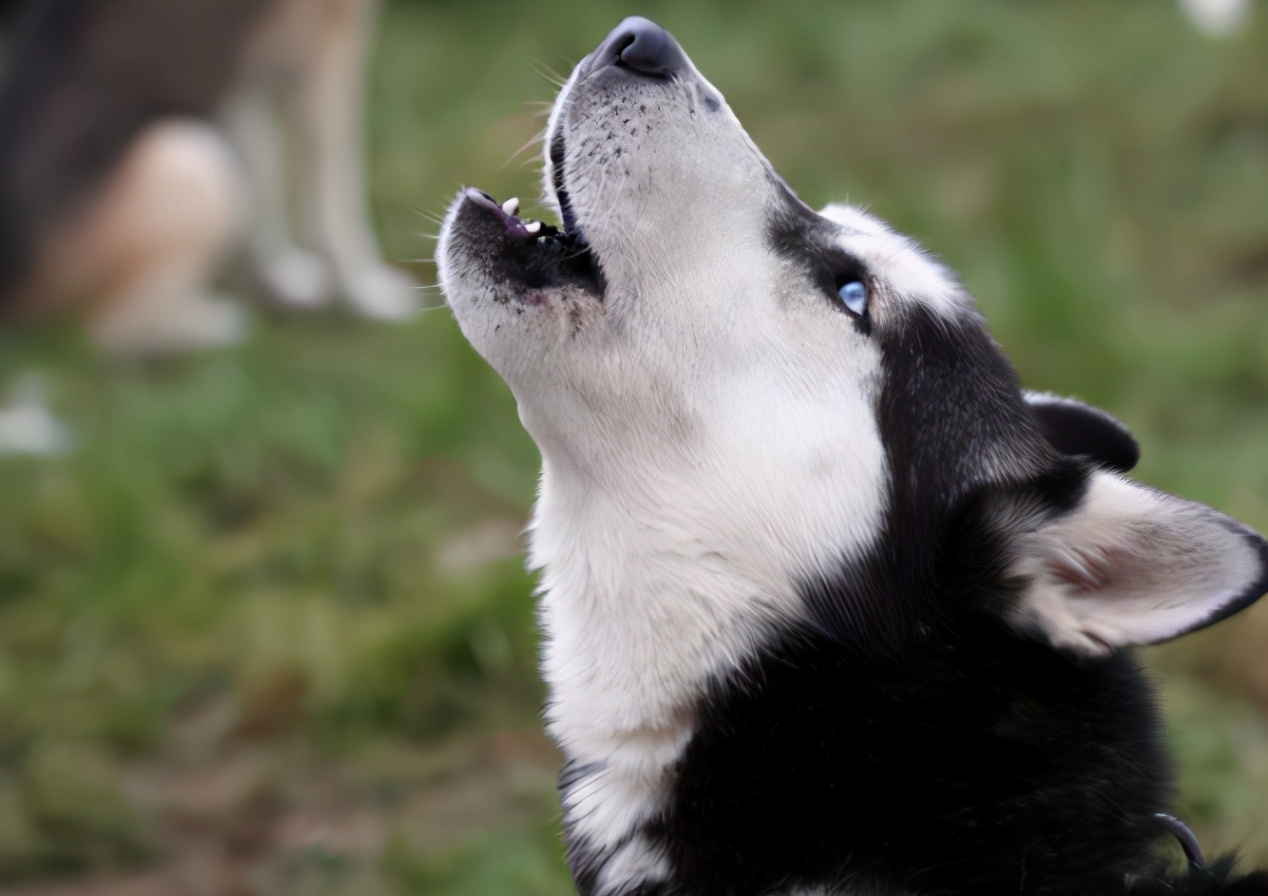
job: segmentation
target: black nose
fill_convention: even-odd
[[[631,16],[622,21],[608,36],[591,57],[589,68],[595,70],[612,65],[626,68],[645,75],[660,77],[668,77],[686,68],[688,64],[687,57],[675,40],[667,31],[648,19],[637,16]]]

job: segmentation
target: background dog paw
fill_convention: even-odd
[[[349,279],[345,285],[344,298],[348,306],[363,316],[384,321],[398,321],[405,320],[415,315],[419,309],[419,287],[412,277],[399,270],[383,264],[358,273]]]
[[[270,297],[283,306],[302,309],[322,307],[331,302],[332,279],[328,264],[316,254],[299,249],[291,248],[268,259],[261,265],[260,276]]]

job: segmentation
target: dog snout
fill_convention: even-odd
[[[622,21],[608,36],[592,56],[588,66],[591,72],[610,66],[625,68],[643,75],[663,78],[670,77],[688,66],[686,55],[670,33],[649,19],[637,16],[631,16]]]

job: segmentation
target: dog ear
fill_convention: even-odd
[[[1043,633],[1055,646],[1090,655],[1102,655],[1121,647],[1161,642],[1211,624],[1244,608],[1268,591],[1268,543],[1255,532],[1208,507],[1161,493],[1107,472],[1093,472],[1087,491],[1077,509],[1028,527],[1011,537],[1010,570],[1024,582],[1021,599],[1014,609],[1014,622]]]
[[[1120,472],[1128,472],[1138,463],[1140,455],[1139,446],[1126,426],[1107,412],[1074,399],[1024,389],[1023,395],[1040,429],[1051,444],[1064,454],[1085,456],[1107,468]]]

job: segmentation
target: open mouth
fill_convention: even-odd
[[[569,193],[564,185],[562,135],[556,135],[551,142],[553,182],[561,213],[561,227],[519,217],[519,199],[510,199],[500,204],[489,194],[469,187],[464,194],[479,222],[480,239],[494,251],[494,262],[500,274],[509,282],[522,284],[526,292],[570,286],[578,287],[601,299],[607,285],[595,256],[579,228]],[[502,243],[500,254],[495,250],[499,237]]]

